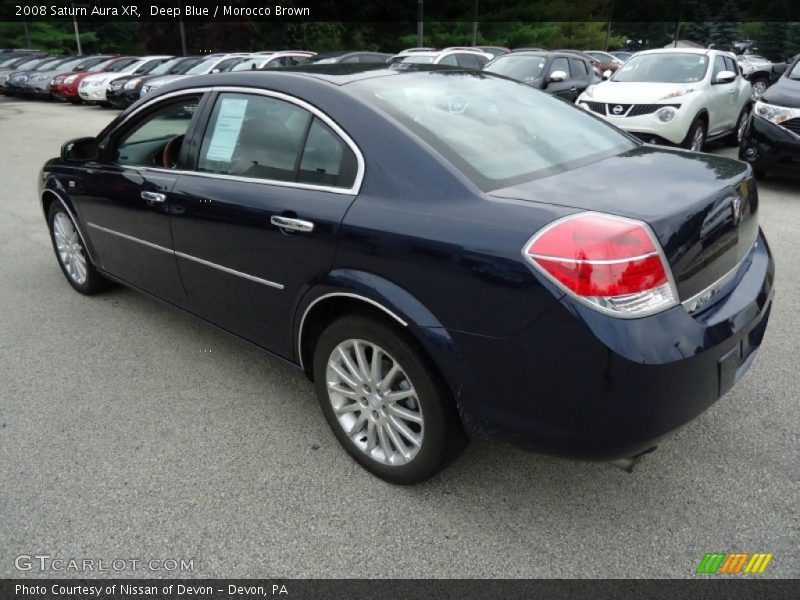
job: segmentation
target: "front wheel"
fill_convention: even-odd
[[[696,152],[701,152],[705,143],[706,135],[706,126],[704,121],[701,117],[697,117],[693,122],[688,131],[686,136],[681,144],[682,147]]]
[[[433,372],[424,356],[399,332],[377,320],[367,316],[353,315],[336,320],[321,334],[314,352],[314,378],[318,397],[325,417],[337,438],[348,453],[367,470],[388,482],[406,485],[422,482],[437,473],[458,455],[466,443],[456,409],[447,391]]]
[[[735,128],[731,133],[731,134],[726,137],[725,142],[728,146],[738,146],[742,139],[747,126],[750,113],[750,106],[745,106],[741,111],[737,120]]]
[[[71,217],[63,207],[57,202],[53,202],[49,211],[48,220],[52,245],[61,269],[71,286],[77,291],[86,295],[93,295],[102,291],[111,286],[111,282],[100,274],[93,265],[75,224]]]

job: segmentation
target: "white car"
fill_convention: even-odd
[[[746,125],[751,107],[751,84],[741,75],[734,53],[703,49],[667,49],[641,51],[631,58],[607,81],[589,87],[578,97],[576,104],[649,143],[677,145],[700,152],[707,141],[724,138],[735,146]]]
[[[390,63],[398,68],[404,68],[408,65],[415,64],[425,64],[446,65],[479,70],[495,57],[488,53],[472,49],[466,48],[450,48],[440,51],[413,51],[407,50],[389,59]]]
[[[142,87],[140,93],[140,98],[152,92],[169,83],[187,77],[222,72],[227,72],[247,58],[253,55],[249,53],[229,53],[225,54],[217,54],[209,55],[197,63],[184,74],[165,75],[148,81]]]
[[[78,92],[81,99],[90,103],[99,103],[103,104],[107,102],[107,98],[106,94],[110,83],[117,78],[138,73],[143,73],[174,57],[167,55],[153,55],[140,58],[119,71],[115,72],[106,72],[89,75],[82,79],[79,85]]]
[[[231,72],[251,70],[269,69],[299,65],[307,62],[317,53],[306,51],[277,51],[275,52],[260,52],[246,58],[232,68]]]

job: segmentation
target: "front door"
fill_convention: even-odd
[[[185,297],[172,248],[170,214],[173,207],[169,197],[177,178],[177,158],[181,151],[183,137],[190,126],[199,98],[197,94],[162,102],[134,117],[101,140],[103,159],[88,166],[93,175],[77,184],[79,209],[103,270],[137,287],[175,304],[182,304]]]
[[[577,98],[577,89],[574,81],[572,77],[568,59],[564,57],[555,57],[551,62],[548,71],[546,92],[553,94],[568,100],[573,100]],[[560,81],[553,81],[550,79],[554,73],[561,71],[565,74],[565,78]]]
[[[291,358],[293,349],[291,336],[294,305],[314,279],[327,273],[333,262],[340,224],[356,193],[358,165],[355,152],[325,116],[313,109],[261,92],[224,92],[217,95],[197,156],[195,172],[182,174],[174,187],[173,239],[180,272],[187,291],[189,310],[283,357]]]

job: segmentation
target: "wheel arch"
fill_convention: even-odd
[[[326,279],[306,292],[296,306],[292,334],[295,359],[308,376],[312,378],[313,351],[320,334],[334,320],[347,314],[365,313],[402,331],[425,356],[455,399],[459,394],[458,366],[452,358],[456,351],[456,344],[449,332],[428,308],[412,294],[394,283],[374,274],[351,270],[337,270],[331,272]]]
[[[82,221],[78,217],[76,209],[70,200],[68,195],[61,190],[57,189],[57,181],[52,177],[46,181],[40,192],[40,200],[45,220],[47,222],[50,209],[54,203],[60,203],[66,211],[72,220],[87,252],[92,263],[97,264],[97,256],[89,238],[86,234]]]

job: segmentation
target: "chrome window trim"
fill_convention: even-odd
[[[334,297],[345,297],[354,298],[372,305],[381,310],[403,326],[407,327],[408,323],[392,311],[376,301],[358,294],[346,292],[333,292],[322,295],[311,302],[306,308],[300,322],[298,334],[296,352],[300,368],[304,369],[302,353],[302,343],[303,329],[306,317],[312,308],[321,301],[327,298]]]
[[[356,156],[357,170],[353,185],[348,188],[276,180],[209,173],[193,170],[179,170],[145,166],[125,165],[115,165],[123,168],[138,171],[164,172],[169,173],[251,183],[298,189],[302,189],[348,195],[357,195],[360,191],[365,172],[365,159],[360,149],[348,134],[331,118],[319,109],[302,99],[280,92],[260,88],[239,86],[208,86],[204,87],[187,88],[152,98],[133,111],[115,129],[127,125],[135,115],[154,104],[166,99],[184,95],[212,92],[253,94],[270,97],[288,102],[306,110],[329,126],[350,148]]]
[[[89,222],[87,226],[107,233],[166,253],[192,261],[217,270],[280,290],[284,290],[284,285],[274,282],[215,263],[181,252],[176,251],[108,228]]]

